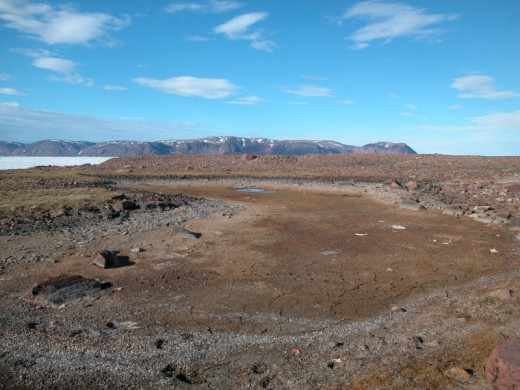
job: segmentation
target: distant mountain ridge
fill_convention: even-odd
[[[359,146],[346,145],[333,141],[281,140],[274,140],[263,138],[248,138],[228,136],[224,137],[211,137],[189,140],[170,140],[151,142],[129,141],[112,141],[95,143],[83,141],[44,140],[29,144],[0,141],[0,156],[36,156],[69,157],[79,156],[88,157],[124,157],[129,156],[152,155],[236,154],[249,153],[260,155],[289,155],[324,154],[417,154],[414,150],[404,143],[380,142]]]

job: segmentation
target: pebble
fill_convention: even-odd
[[[508,300],[512,299],[512,291],[509,289],[505,288],[501,288],[493,291],[489,293],[489,296],[495,298],[506,300]]]
[[[338,252],[332,251],[324,251],[320,253],[323,254],[321,255],[328,256],[338,254]]]
[[[449,369],[444,372],[449,376],[453,378],[464,379],[469,379],[473,376],[466,370],[460,367],[453,367]]]

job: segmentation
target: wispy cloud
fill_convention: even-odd
[[[102,88],[101,89],[109,91],[122,91],[127,90],[127,88],[122,86],[112,85],[104,85],[100,87]]]
[[[217,13],[223,13],[243,7],[241,3],[233,1],[217,0],[212,0],[207,3],[184,2],[180,2],[172,3],[165,7],[164,11],[168,13],[176,13],[190,11],[194,12]]]
[[[396,3],[373,0],[368,0],[356,4],[349,8],[337,21],[340,23],[346,20],[356,18],[367,20],[368,24],[352,33],[348,38],[353,42],[352,48],[357,49],[362,49],[368,47],[371,42],[380,40],[385,44],[397,38],[406,37],[418,40],[422,40],[426,39],[431,40],[445,31],[437,25],[450,20],[456,19],[457,15],[441,14],[429,14],[426,10],[401,3]]]
[[[336,102],[339,104],[346,105],[350,105],[354,104],[354,101],[352,100],[340,100]]]
[[[218,34],[222,34],[233,40],[246,40],[251,41],[250,46],[256,49],[268,51],[272,51],[277,47],[276,43],[265,38],[265,33],[263,29],[257,28],[253,28],[253,25],[267,18],[269,13],[263,12],[256,12],[254,13],[249,13],[240,15],[214,28],[214,32]]]
[[[301,85],[294,88],[284,88],[284,92],[295,95],[301,97],[329,97],[334,95],[331,89],[323,87],[311,85]]]
[[[46,50],[18,49],[17,52],[24,55],[34,58],[32,63],[35,67],[51,71],[56,73],[46,76],[48,80],[76,85],[92,86],[94,83],[92,79],[86,78],[77,72],[76,68],[78,64],[73,61],[53,56],[52,53]]]
[[[418,109],[415,105],[408,103],[403,104],[406,105],[404,106],[411,110],[418,110]]]
[[[7,28],[13,29],[28,37],[50,45],[63,44],[86,44],[95,41],[101,41],[106,44],[114,41],[110,37],[110,32],[119,30],[127,26],[131,22],[129,17],[118,18],[104,13],[90,13],[80,12],[70,5],[63,5],[59,6],[33,2],[0,0],[0,22]]]
[[[497,112],[491,113],[481,116],[473,117],[469,118],[470,122],[478,126],[479,129],[495,131],[511,131],[520,132],[520,110],[516,111],[510,112]]]
[[[467,99],[471,98],[492,99],[499,99],[510,98],[520,96],[518,93],[513,91],[497,90],[495,86],[495,78],[485,75],[477,74],[456,78],[450,86],[455,89],[462,92],[457,97]]]
[[[41,139],[41,134],[52,134],[52,138],[71,140],[71,136],[80,137],[75,140],[104,141],[117,139],[152,140],[178,139],[191,138],[200,131],[201,136],[207,134],[208,128],[202,124],[191,122],[171,123],[157,122],[144,119],[129,118],[125,119],[75,115],[64,113],[26,108],[15,102],[0,103],[0,139],[22,142],[33,142]]]
[[[61,73],[70,73],[74,72],[77,64],[73,61],[55,57],[38,57],[33,61],[33,65],[38,68],[50,70]]]
[[[240,105],[255,105],[260,103],[261,99],[257,96],[248,96],[250,97],[246,97],[240,98],[232,101],[228,101],[224,102],[227,104]]]
[[[0,81],[7,81],[11,79],[11,76],[9,74],[5,73],[0,73]]]
[[[191,97],[199,97],[207,99],[220,99],[227,98],[237,92],[239,87],[233,84],[226,79],[202,78],[187,76],[181,76],[162,80],[140,77],[133,79],[134,82],[140,85],[155,89],[165,93]]]
[[[452,132],[480,132],[491,133],[514,132],[520,132],[520,110],[507,112],[494,112],[479,116],[466,118],[467,122],[466,124],[458,125],[424,125],[411,127],[412,129],[429,131]]]
[[[0,88],[0,94],[8,95],[13,96],[24,96],[25,94],[15,89],[7,87],[3,88]]]

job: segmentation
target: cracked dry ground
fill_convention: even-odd
[[[140,189],[186,194],[243,203],[247,209],[231,217],[215,215],[208,219],[187,221],[186,228],[203,234],[198,240],[172,237],[171,228],[98,238],[90,248],[71,248],[56,259],[51,252],[43,256],[60,262],[43,261],[10,266],[2,277],[1,377],[5,387],[116,388],[324,388],[337,389],[358,388],[453,388],[492,389],[483,376],[484,362],[494,345],[505,338],[519,335],[518,297],[505,301],[489,298],[489,292],[504,286],[518,292],[520,285],[517,269],[519,255],[513,232],[432,211],[416,212],[381,203],[351,191],[302,188],[280,188],[275,193],[243,193],[219,186],[183,186],[173,185],[140,185]],[[38,280],[63,274],[75,274],[109,281],[113,286],[98,296],[67,304],[61,308],[39,308],[20,299]],[[96,251],[105,248],[118,250],[135,262],[134,266],[105,270],[91,265]],[[34,237],[30,240],[12,237],[9,246],[25,245],[25,251],[43,244],[46,238]],[[472,374],[467,377],[452,374],[451,368],[461,368]],[[137,245],[146,250],[137,254],[129,250]],[[402,307],[405,311],[391,311],[392,306]]]

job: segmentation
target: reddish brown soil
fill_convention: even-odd
[[[515,230],[444,215],[439,210],[411,211],[383,201],[360,184],[347,187],[306,185],[290,186],[251,180],[247,182],[276,192],[252,193],[234,191],[230,182],[210,184],[147,181],[131,184],[132,189],[186,194],[241,203],[247,208],[232,217],[220,215],[186,222],[185,228],[203,234],[199,240],[173,237],[170,227],[121,235],[100,235],[91,247],[70,247],[58,256],[38,249],[57,237],[0,237],[5,256],[14,251],[39,252],[49,261],[10,265],[1,277],[2,323],[1,337],[7,340],[1,350],[0,370],[6,387],[42,385],[69,388],[79,381],[86,388],[116,387],[155,388],[299,388],[492,389],[484,377],[483,362],[498,341],[520,336],[519,303],[519,244]],[[65,274],[108,280],[113,286],[99,296],[65,304],[64,308],[38,308],[28,302],[30,288],[40,280]],[[457,167],[458,176],[473,183],[501,172],[499,179],[505,180],[511,163],[518,164],[518,159],[498,160],[476,168],[477,158],[464,161],[465,171]],[[91,265],[97,250],[116,249],[136,263],[132,266],[106,270]],[[423,160],[430,164],[442,158],[413,156],[391,161],[416,167],[416,179],[448,180],[445,170],[421,170]],[[163,158],[123,159],[104,168],[134,170],[152,166]],[[386,181],[388,167],[379,165],[375,156],[366,179]],[[177,158],[175,164],[188,164],[204,174],[209,159]],[[511,288],[514,297],[506,301],[488,296],[496,288]],[[321,163],[322,169],[343,172],[342,157]],[[455,367],[471,373],[469,379],[456,376],[448,370]],[[247,167],[239,158],[226,157],[222,161]],[[269,166],[271,157],[263,157],[251,163]],[[462,159],[445,157],[442,166]],[[368,160],[358,155],[358,169]],[[146,250],[139,253],[130,252],[137,245]],[[298,157],[294,165],[314,157]],[[399,171],[399,178],[413,176]],[[77,361],[83,353],[83,369]]]

